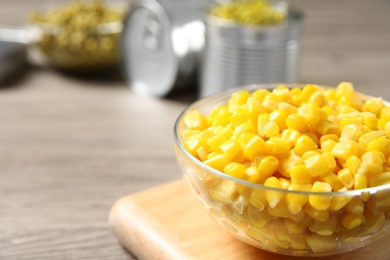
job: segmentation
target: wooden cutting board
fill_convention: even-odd
[[[364,248],[341,255],[321,258],[315,257],[294,257],[275,254],[260,250],[250,246],[236,239],[214,222],[183,180],[180,180],[123,197],[114,204],[110,212],[109,221],[111,228],[118,238],[121,244],[139,259],[161,259],[165,260],[188,259],[269,259],[276,260],[299,259],[324,259],[345,260],[349,259],[368,260],[390,260],[390,235]]]

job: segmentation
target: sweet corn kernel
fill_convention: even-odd
[[[353,187],[354,181],[352,172],[347,168],[345,168],[338,171],[337,175],[339,179],[343,184],[346,188],[351,189]]]
[[[269,115],[270,114],[264,113],[263,113],[258,116],[257,125],[257,134],[263,138],[267,137],[266,136],[265,126],[270,122]]]
[[[282,192],[271,190],[267,190],[266,193],[266,197],[270,208],[275,208],[282,198],[284,194]],[[278,179],[277,178],[272,176],[273,177],[270,177],[265,181],[264,186],[270,187],[273,188],[280,189],[282,188],[280,183]]]
[[[225,127],[226,126],[230,123],[230,119],[232,115],[232,113],[225,108],[222,108],[218,110],[218,111],[214,116],[212,121],[212,125],[215,126],[221,126]]]
[[[349,124],[345,126],[342,129],[341,133],[341,137],[346,138],[348,138],[352,140],[357,142],[360,137],[363,133],[360,126],[356,124]]]
[[[292,150],[290,150],[286,155],[279,159],[279,166],[278,171],[285,177],[290,177],[290,169],[296,165],[300,165],[305,163],[304,162],[302,158],[300,156],[296,155],[294,151]]]
[[[335,123],[329,120],[323,120],[318,123],[315,128],[318,133],[322,135],[328,135],[333,134],[337,136],[338,135],[340,131],[339,126]]]
[[[328,172],[323,173],[320,177],[321,180],[331,185],[333,191],[337,191],[341,190],[344,186],[343,184],[337,176],[336,174],[331,171],[326,171]]]
[[[365,223],[364,224],[364,230],[372,234],[378,232],[383,226],[385,224],[386,218],[384,214],[385,213],[379,212],[381,213],[374,213],[368,210],[364,212]]]
[[[343,208],[350,202],[353,197],[351,196],[336,196],[332,198],[330,206],[330,209],[334,211],[338,211]]]
[[[385,132],[383,131],[377,131],[373,132],[369,132],[364,134],[359,138],[358,142],[364,146],[367,146],[368,144],[376,139],[385,135]]]
[[[224,172],[229,175],[236,178],[244,179],[245,175],[246,177],[245,170],[245,166],[240,163],[232,162],[228,164],[224,167]]]
[[[266,141],[266,148],[268,152],[269,153],[273,155],[283,155],[287,154],[290,150],[291,149],[291,145],[290,142],[281,138],[277,138],[273,137],[275,138],[270,138],[270,139]]]
[[[382,152],[385,156],[388,156],[390,153],[390,143],[389,139],[386,138],[388,137],[382,136],[372,141],[367,144],[367,150],[370,151],[378,151]]]
[[[210,167],[211,167],[220,171],[223,171],[225,167],[229,162],[229,160],[225,155],[221,154],[217,154],[217,155],[211,157],[204,161],[204,165],[205,164]]]
[[[306,132],[308,128],[307,129],[307,125],[306,118],[302,115],[298,113],[293,113],[295,114],[290,114],[286,119],[286,126],[290,129],[294,129],[300,132]]]
[[[362,118],[362,124],[366,126],[373,130],[376,130],[377,128],[378,123],[378,119],[376,115],[374,113],[368,112],[362,112],[358,115]]]
[[[329,236],[323,236],[316,234],[312,234],[307,237],[307,240],[308,244],[313,251],[314,252],[318,253],[330,251],[336,248],[337,246],[337,237],[333,235]]]
[[[350,230],[357,227],[358,226],[364,223],[365,220],[364,215],[358,214],[360,215],[354,214],[348,214],[342,218],[342,224],[346,229]]]
[[[292,129],[284,129],[282,133],[282,139],[290,141],[291,146],[294,147],[298,138],[300,137],[300,135],[299,131]]]
[[[306,166],[302,164],[303,165],[296,165],[292,166],[290,172],[290,176],[292,184],[296,184],[300,185],[305,184],[310,184],[311,182],[311,178],[312,178],[310,173]]]
[[[209,195],[214,199],[222,202],[226,204],[230,204],[232,201],[236,200],[239,195],[238,188],[237,190],[237,185],[238,184],[233,181],[229,180],[222,180],[222,181],[218,183],[212,184],[209,191]]]
[[[385,172],[372,176],[369,180],[369,186],[372,187],[380,186],[385,185],[390,183],[390,172]]]
[[[257,154],[258,154],[262,153],[266,151],[266,146],[265,141],[259,136],[255,135],[250,139],[248,141],[243,148],[243,152],[246,157],[251,160],[253,160]]]
[[[185,115],[183,119],[188,129],[197,130],[201,130],[206,128],[207,127],[208,127],[207,121],[204,115],[197,111],[193,111]]]
[[[220,149],[224,154],[225,156],[231,160],[241,151],[241,147],[237,141],[230,139],[228,140],[227,140],[223,143],[220,145]],[[203,159],[202,161],[204,161]]]
[[[260,162],[257,168],[261,177],[265,179],[272,176],[278,168],[279,164],[279,160],[273,156],[266,156],[268,157],[264,157]]]
[[[297,155],[301,155],[308,151],[312,150],[316,150],[318,147],[317,145],[309,136],[305,135],[301,135],[297,140],[295,144],[294,150]]]
[[[321,149],[324,152],[331,152],[334,147],[335,147],[338,142],[335,141],[331,139],[327,139],[329,140],[326,140],[320,143]]]
[[[321,144],[325,141],[328,140],[332,140],[336,142],[339,142],[339,138],[337,134],[324,134],[326,135],[322,135],[319,140],[320,145]]]
[[[309,204],[306,204],[304,209],[305,209],[306,214],[312,218],[312,219],[320,221],[326,221],[329,219],[330,215],[329,211],[327,210],[318,210],[313,207],[308,203]]]
[[[255,208],[260,211],[263,211],[268,204],[266,196],[266,192],[262,190],[254,189],[253,189],[250,194],[249,199],[249,203]]]
[[[260,177],[260,175],[259,171],[258,171],[256,166],[249,166],[251,167],[247,167],[244,172],[245,172],[246,177],[249,182],[258,183],[256,182],[262,183],[266,180]]]
[[[318,195],[310,195],[309,198],[309,202],[311,206],[317,210],[326,210],[330,207],[331,198],[330,196]],[[332,191],[332,187],[328,183],[316,181],[313,185],[311,191],[314,192],[330,192]]]
[[[314,125],[318,123],[321,117],[320,114],[320,108],[315,103],[311,102],[308,103],[304,104],[303,104],[298,108],[298,112],[299,114],[304,116],[306,120],[305,119],[306,124],[310,124]]]
[[[379,117],[382,109],[384,107],[384,103],[382,98],[370,98],[372,99],[368,99],[364,104],[362,108],[363,111],[367,111],[372,113]]]
[[[279,130],[282,131],[287,128],[286,124],[286,120],[287,116],[285,112],[281,110],[277,110],[273,112],[269,113],[270,121],[274,121],[278,126]]]
[[[252,96],[248,98],[246,104],[246,109],[245,111],[246,117],[256,123],[258,118],[258,115],[263,113],[267,113],[268,112],[267,110],[258,99]]]
[[[304,161],[305,160],[311,157],[312,156],[316,155],[320,155],[320,152],[316,150],[310,150],[301,155],[301,157]]]
[[[291,104],[284,102],[280,102],[278,105],[279,112],[280,111],[285,113],[286,117],[291,114],[297,113],[298,112],[298,108],[297,108]]]
[[[246,90],[240,90],[236,92],[235,92],[231,95],[231,99],[230,100],[231,104],[229,105],[238,106],[246,103],[248,98],[250,97],[250,93]]]
[[[274,121],[269,121],[264,127],[265,136],[268,138],[275,136],[279,134],[279,128],[278,124]]]
[[[230,123],[235,127],[244,123],[247,122],[247,118],[243,113],[239,112],[233,112],[229,119]]]
[[[367,177],[365,175],[361,174],[355,174],[354,177],[354,188],[355,190],[364,189],[368,187]]]
[[[338,220],[337,216],[333,215],[332,216],[332,217],[328,219],[329,220],[323,222],[319,221],[315,221],[309,226],[309,230],[312,232],[317,234],[321,236],[328,236],[333,235],[335,229],[337,224]]]
[[[233,134],[248,133],[254,133],[254,135],[257,131],[255,126],[252,122],[248,121],[247,121],[235,127]]]
[[[361,160],[356,156],[355,155],[350,157],[346,160],[346,166],[352,174],[358,173],[357,172],[361,164]]]
[[[314,155],[304,160],[305,164],[311,175],[313,177],[319,176],[329,170],[328,162],[327,161],[322,155],[318,154],[319,155]]]
[[[257,208],[251,207],[247,207],[248,220],[249,220],[250,225],[257,228],[261,228],[263,227],[272,220],[272,216],[265,210],[258,210]]]
[[[260,102],[264,102],[263,101],[265,98],[270,92],[269,90],[265,89],[259,89],[255,91],[254,91],[252,95],[254,97],[260,101]]]
[[[350,157],[354,155],[357,155],[358,151],[358,148],[352,144],[348,142],[343,142],[339,141],[341,142],[336,143],[331,152],[334,157],[339,158],[345,161]]]
[[[221,132],[213,136],[206,141],[207,144],[215,151],[217,151],[222,143],[223,143],[230,138],[233,134],[233,129],[230,127],[225,127]]]
[[[289,211],[293,214],[297,214],[301,211],[303,206],[308,202],[308,197],[306,194],[292,193],[288,193],[286,196],[286,200],[288,207]],[[309,184],[291,184],[289,188],[289,190],[298,191],[305,191],[309,192],[311,189],[311,185]]]

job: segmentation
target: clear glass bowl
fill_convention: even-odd
[[[319,193],[292,191],[267,187],[229,176],[206,165],[191,155],[183,146],[182,134],[185,129],[183,118],[187,113],[196,110],[206,114],[217,106],[225,103],[233,92],[239,89],[231,89],[198,101],[191,105],[178,117],[174,128],[175,150],[178,163],[182,171],[184,178],[212,218],[234,236],[252,246],[268,251],[286,255],[305,256],[324,256],[338,254],[351,251],[365,246],[382,237],[389,230],[390,206],[390,185],[344,192]],[[309,202],[310,198],[331,204],[328,210],[318,210],[312,207]],[[302,210],[293,214],[290,210],[286,199],[302,203]],[[252,91],[260,88],[273,89],[280,84],[268,84],[266,85],[252,85],[243,88]],[[364,219],[362,224],[350,229],[345,228],[343,222]],[[275,206],[271,206],[267,201],[268,196],[278,198],[279,202]],[[291,85],[287,87],[302,87],[302,85]]]
[[[46,6],[32,12],[29,18],[29,28],[34,36],[33,45],[45,62],[52,66],[62,69],[72,71],[93,71],[111,68],[119,63],[120,59],[120,55],[119,42],[123,25],[123,19],[128,7],[124,1],[94,1],[88,0],[78,1],[59,1],[49,2]],[[94,9],[88,5],[99,6]],[[111,12],[108,16],[107,12]]]

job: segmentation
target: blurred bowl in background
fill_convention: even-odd
[[[93,1],[62,1],[50,2],[43,8],[31,12],[29,16],[29,26],[35,36],[32,45],[49,65],[65,70],[79,72],[84,72],[102,70],[111,68],[118,64],[120,59],[120,52],[118,44],[122,30],[124,17],[130,5],[124,1]]]

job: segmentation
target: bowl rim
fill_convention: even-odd
[[[247,90],[252,92],[258,89],[264,89],[271,90],[280,85],[285,85],[290,89],[294,87],[299,87],[301,88],[308,84],[294,83],[267,83],[265,84],[252,84],[228,89],[195,101],[189,105],[180,113],[175,122],[173,131],[175,143],[183,154],[191,161],[201,168],[221,178],[230,180],[248,187],[264,190],[274,191],[289,194],[311,195],[330,196],[358,196],[366,194],[372,195],[381,191],[390,190],[390,184],[356,190],[324,192],[301,191],[270,187],[260,184],[251,182],[228,175],[205,164],[187,151],[181,141],[182,140],[179,134],[179,129],[181,126],[183,117],[189,112],[203,105],[208,103],[212,105],[211,108],[212,109],[218,106],[218,102],[227,101],[231,94],[240,90]],[[317,84],[312,84],[322,88],[335,88],[333,87],[325,86]],[[360,92],[354,91],[362,96],[371,97]],[[390,106],[389,102],[384,101],[386,105]]]

